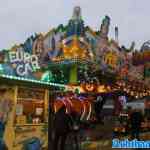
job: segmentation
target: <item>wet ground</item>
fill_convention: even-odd
[[[92,127],[94,128],[90,130],[86,130],[81,133],[81,135],[86,137],[86,141],[85,139],[80,141],[80,150],[111,150],[112,148],[112,134],[113,122],[109,121],[105,121],[105,123],[103,124],[98,124],[94,126],[96,127]],[[146,133],[141,133],[140,138],[142,140],[150,140],[150,132],[144,132]],[[123,136],[117,137],[121,140],[125,139],[129,139],[130,141],[130,135],[126,136]],[[122,149],[124,148],[120,149],[121,150],[130,150],[128,149]],[[114,148],[113,148],[113,150],[119,150]]]
[[[112,149],[112,139],[101,139],[98,141],[84,143],[86,144],[82,146],[82,150],[108,150]],[[148,133],[142,133],[140,137],[141,137],[141,140],[150,140],[150,132],[146,132]],[[120,137],[121,140],[125,139],[129,139],[128,135],[127,137]],[[121,150],[130,150],[128,149],[122,149],[124,148],[120,149]],[[113,150],[119,150],[117,149],[113,148]]]
[[[80,150],[95,150],[104,149],[108,150],[111,149],[112,133],[112,124],[109,120],[109,124],[108,122],[106,122],[103,124],[94,124],[92,128],[90,128],[83,130],[78,134],[79,140]],[[71,138],[68,139],[71,140]],[[69,150],[69,149],[70,148],[66,149]],[[76,149],[71,149],[74,150]]]
[[[81,132],[77,134],[79,147],[79,150],[112,150],[112,138],[113,122],[111,120],[107,120],[103,123],[105,124],[94,124],[92,128],[85,129],[81,131]],[[69,136],[66,144],[66,149],[64,150],[76,150],[75,145],[76,144],[74,140],[74,135],[70,135],[72,136]],[[150,132],[144,132],[146,133],[141,133],[140,138],[142,140],[150,140]],[[121,140],[127,139],[130,139],[130,135],[128,136],[122,136],[116,137]],[[125,149],[121,148],[118,150],[131,150],[129,149]],[[113,150],[117,150],[119,149],[113,148]],[[47,150],[46,148],[45,150]],[[139,148],[138,150],[140,150]]]
[[[105,138],[100,139],[96,141],[91,141],[90,143],[90,141],[86,143],[86,141],[82,146],[82,150],[108,150],[112,149],[112,141],[111,137],[107,139]],[[146,140],[150,140],[150,132],[144,132],[146,133],[141,133],[140,138],[141,140],[145,140],[146,142]],[[119,137],[120,140],[126,139],[130,139],[130,137],[128,136],[124,137]],[[130,150],[128,149],[122,149],[124,148],[120,149],[121,150]],[[113,150],[119,150],[114,148],[113,148]]]

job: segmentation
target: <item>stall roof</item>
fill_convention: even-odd
[[[4,74],[0,75],[0,84],[8,84],[17,85],[36,86],[44,88],[53,88],[51,89],[55,88],[53,89],[58,88],[64,88],[65,86],[66,85],[54,83],[42,81],[39,80],[29,79],[21,77],[12,76],[8,75],[2,75]]]

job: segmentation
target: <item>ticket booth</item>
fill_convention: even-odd
[[[1,92],[0,101],[0,119],[4,119],[3,120],[5,127],[5,129],[3,134],[2,137],[6,144],[9,150],[22,150],[23,147],[28,143],[36,139],[40,141],[40,145],[41,144],[43,149],[48,149],[48,106],[49,94],[49,90],[50,89],[36,86],[27,86],[23,84],[21,85],[8,85],[4,84],[4,86],[0,85],[0,94]]]

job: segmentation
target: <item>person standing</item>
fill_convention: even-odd
[[[0,150],[8,150],[8,148],[3,140],[4,139],[0,139]]]
[[[3,121],[3,113],[0,113],[0,150],[8,150],[8,149],[6,145],[4,140],[3,139],[5,128],[5,123]]]
[[[130,117],[131,125],[131,138],[134,139],[135,138],[139,140],[140,131],[141,127],[141,123],[143,119],[142,113],[137,109],[135,109],[135,112],[134,110]]]
[[[65,144],[67,136],[69,133],[71,129],[72,123],[71,119],[69,115],[69,114],[66,113],[66,109],[64,105],[63,107],[59,109],[59,111],[55,114],[54,123],[54,135],[55,133],[54,137],[53,146],[54,150],[60,150],[59,147],[62,147],[61,148],[61,150],[66,150],[65,149]],[[60,144],[60,146],[58,145]]]
[[[75,111],[72,111],[70,115],[73,125],[72,126],[72,132],[74,139],[75,149],[78,150],[79,150],[79,139],[78,134],[80,130],[80,118],[79,114]]]
[[[4,134],[5,126],[3,119],[3,113],[0,113],[0,139],[2,139]]]
[[[103,119],[101,115],[101,112],[104,105],[106,101],[106,98],[102,97],[103,96],[99,96],[95,98],[97,99],[94,101],[94,106],[96,117],[98,123],[104,124]]]

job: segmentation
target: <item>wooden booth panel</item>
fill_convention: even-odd
[[[34,88],[26,87],[18,87],[18,89],[16,101],[16,107],[14,127],[15,135],[15,139],[13,142],[13,148],[14,150],[18,150],[22,149],[23,143],[23,141],[27,140],[31,138],[36,137],[43,141],[44,141],[45,148],[48,144],[47,145],[48,139],[48,134],[47,130],[46,117],[45,115],[47,110],[48,110],[48,106],[46,105],[48,102],[47,91],[43,89]]]

